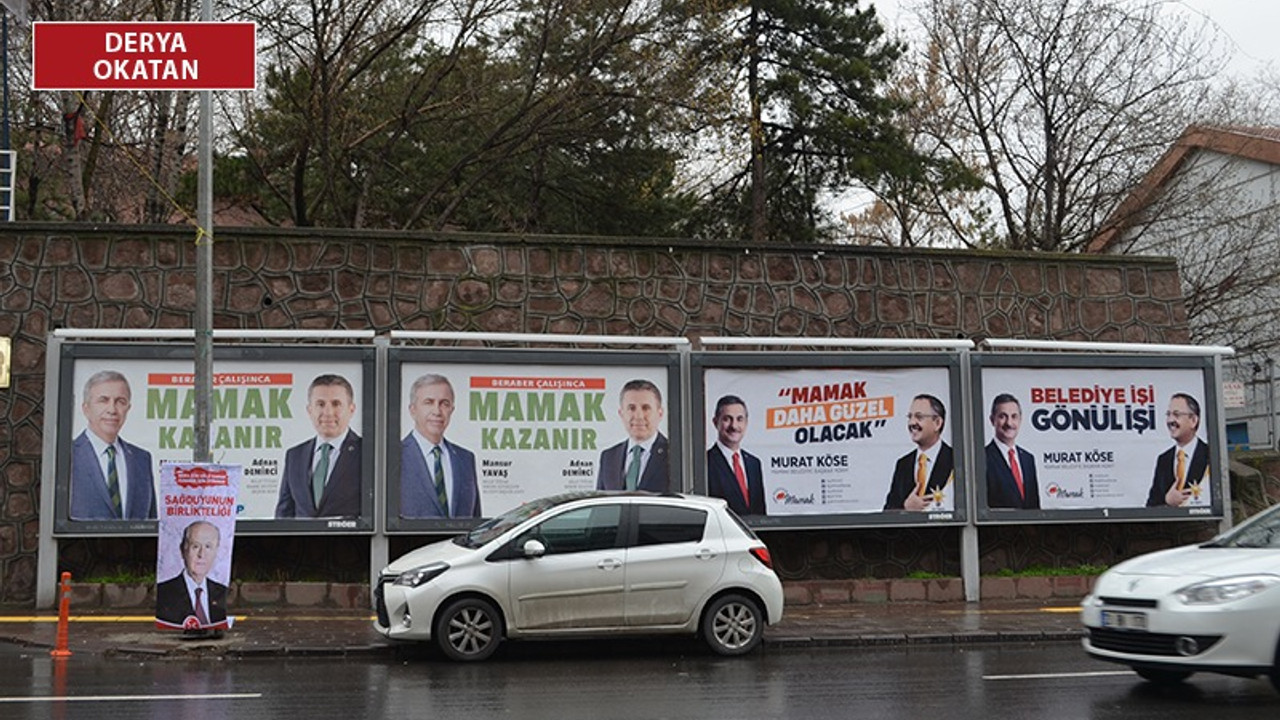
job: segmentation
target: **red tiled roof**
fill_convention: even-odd
[[[1128,224],[1154,198],[1161,188],[1179,169],[1191,153],[1202,149],[1265,163],[1280,165],[1280,127],[1216,126],[1193,125],[1188,128],[1134,189],[1127,198],[1118,205],[1100,231],[1086,248],[1086,252],[1097,253],[1104,251],[1127,228]]]

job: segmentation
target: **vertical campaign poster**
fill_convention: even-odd
[[[983,452],[978,455],[979,476],[984,480],[979,504],[992,519],[1018,511],[1101,511],[1105,517],[1116,511],[1148,512],[1158,509],[1180,508],[1190,515],[1209,515],[1215,512],[1215,462],[1211,454],[1206,376],[1202,368],[1152,367],[999,367],[981,367],[976,400],[984,419]]]
[[[231,348],[215,358],[212,382],[210,447],[214,462],[243,467],[235,516],[242,521],[307,522],[296,526],[347,529],[371,527],[372,453],[364,453],[363,439],[370,417],[372,361],[365,362],[362,349],[301,347],[264,349]],[[179,360],[153,346],[115,346],[111,353],[91,348],[73,348],[62,370],[60,416],[61,476],[66,488],[66,519],[94,528],[157,519],[159,469],[164,462],[191,462],[194,443],[195,381],[190,355]]]
[[[963,507],[962,470],[954,446],[956,420],[951,375],[947,367],[732,368],[709,367],[702,374],[705,464],[703,474],[708,495],[725,498],[739,515],[773,517],[885,513],[881,520],[904,522],[955,520]]]
[[[235,619],[228,613],[227,602],[236,518],[237,493],[242,477],[242,467],[234,465],[164,463],[160,467],[160,493],[156,577],[156,627],[164,629],[201,630],[229,628]]]
[[[446,351],[422,362],[411,352],[404,362],[391,362],[389,441],[389,522],[427,520],[436,525],[494,516],[532,499],[566,492],[633,489],[655,492],[681,491],[680,460],[672,436],[678,428],[677,388],[671,366],[638,364],[584,365],[581,354],[560,354],[577,362],[570,364],[542,362],[504,362],[501,351],[486,352],[487,362],[463,363]]]

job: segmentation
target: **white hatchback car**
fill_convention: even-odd
[[[1280,505],[1259,514],[1206,543],[1147,554],[1118,564],[1099,578],[1092,593],[1083,600],[1082,617],[1087,633],[1083,646],[1091,657],[1129,665],[1142,677],[1156,683],[1178,683],[1198,670],[1247,677],[1266,675],[1280,691]]]
[[[445,655],[456,660],[483,660],[492,654],[503,639],[558,638],[626,634],[700,634],[713,651],[727,656],[748,653],[760,643],[765,625],[781,620],[784,593],[765,544],[718,498],[638,493],[579,493],[534,500],[479,525],[470,533],[419,548],[394,561],[382,572],[373,590],[377,631],[394,640],[435,641]]]

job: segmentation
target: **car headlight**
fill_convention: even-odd
[[[1280,577],[1273,575],[1249,575],[1216,579],[1191,585],[1178,590],[1174,595],[1183,603],[1189,605],[1206,605],[1227,603],[1254,595],[1280,583]]]
[[[411,569],[402,573],[393,581],[392,585],[407,587],[417,587],[437,577],[450,567],[441,561],[429,564]]]

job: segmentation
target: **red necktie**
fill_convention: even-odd
[[[1025,499],[1025,493],[1022,475],[1016,454],[1015,448],[1009,448],[1009,463],[1021,498]]]
[[[198,622],[202,627],[210,624],[207,616],[204,610],[202,600],[203,588],[195,588],[195,597],[194,612]]]
[[[748,487],[744,471],[739,457],[739,453],[735,452],[732,457],[733,461],[733,470],[740,487],[746,505],[750,508],[750,496],[748,491]]]

